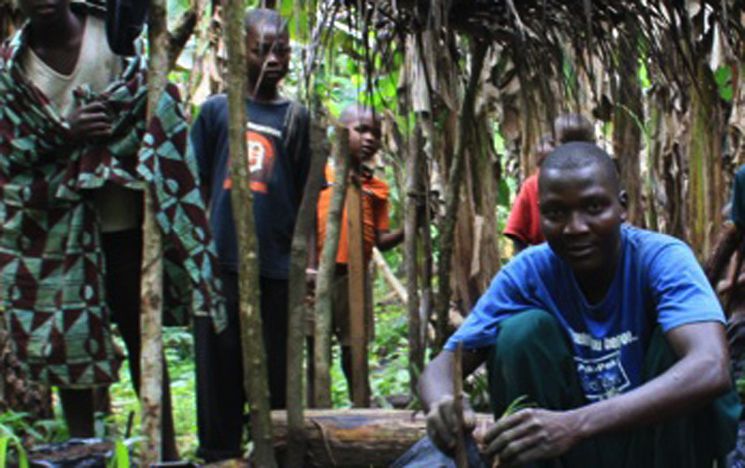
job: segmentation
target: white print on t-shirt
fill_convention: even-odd
[[[572,340],[576,345],[590,348],[593,352],[610,351],[618,350],[623,347],[638,340],[638,337],[634,336],[630,330],[617,335],[600,339],[592,337],[592,336],[586,333],[576,332],[570,329],[569,331]]]
[[[257,141],[253,141],[249,140],[248,145],[249,165],[249,169],[252,174],[261,170],[263,166],[266,152],[264,146]]]
[[[575,357],[578,376],[586,398],[591,401],[596,401],[610,398],[626,390],[631,384],[620,358],[620,350],[609,354],[595,358],[587,359]]]

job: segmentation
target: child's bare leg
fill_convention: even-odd
[[[93,389],[60,389],[59,393],[65,418],[70,436],[77,438],[87,438],[94,437],[94,414]]]

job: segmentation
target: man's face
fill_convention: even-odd
[[[69,0],[19,0],[19,7],[22,13],[29,18],[32,24],[43,25],[49,25],[62,20],[68,12],[69,8]]]
[[[288,72],[291,48],[289,42],[289,37],[282,25],[271,22],[264,22],[255,27],[248,28],[246,35],[246,44],[248,75],[251,82],[258,83],[257,89],[273,89],[277,87],[279,82],[285,77]]]
[[[541,171],[540,200],[541,226],[545,237],[551,248],[557,255],[566,260],[579,279],[592,279],[593,275],[605,273],[616,265],[620,251],[620,225],[625,219],[625,193],[618,191],[617,186],[598,164],[575,169],[550,169]]]
[[[355,119],[347,125],[349,132],[349,147],[351,155],[363,163],[371,160],[380,148],[381,132],[379,123],[374,117],[371,111],[361,110],[357,114]]]

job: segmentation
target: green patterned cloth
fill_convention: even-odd
[[[109,315],[104,287],[105,269],[97,217],[90,192],[108,182],[139,190],[150,187],[164,241],[164,310],[166,324],[184,324],[190,315],[211,316],[218,332],[227,324],[215,272],[217,263],[196,174],[196,166],[188,147],[187,126],[176,86],[168,85],[151,120],[145,124],[147,97],[145,60],[133,59],[121,77],[98,96],[82,88],[76,94],[80,103],[102,98],[114,117],[112,137],[98,145],[69,146],[69,126],[50,105],[48,99],[19,72],[18,59],[26,43],[27,27],[23,28],[0,48],[0,236],[0,300],[10,336],[20,359],[27,365],[32,379],[63,387],[86,387],[109,384],[116,379],[121,356],[111,341]]]

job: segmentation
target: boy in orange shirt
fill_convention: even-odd
[[[351,168],[360,168],[351,176],[359,178],[361,186],[363,233],[363,252],[365,263],[369,263],[374,246],[383,251],[394,247],[402,242],[404,235],[403,228],[390,232],[389,227],[388,200],[389,188],[386,182],[374,176],[373,164],[375,155],[380,147],[381,131],[379,122],[370,108],[354,104],[344,109],[339,120],[349,131],[349,149],[353,164]],[[350,332],[349,328],[348,263],[347,210],[345,206],[341,221],[335,276],[332,288],[333,329],[342,349],[342,367],[349,384],[350,396],[352,385]],[[327,185],[320,193],[317,210],[318,220],[318,252],[322,250],[335,179],[333,168],[327,165],[326,172]],[[367,297],[365,303],[365,313],[366,335],[370,339],[373,335],[372,304],[371,297]]]

